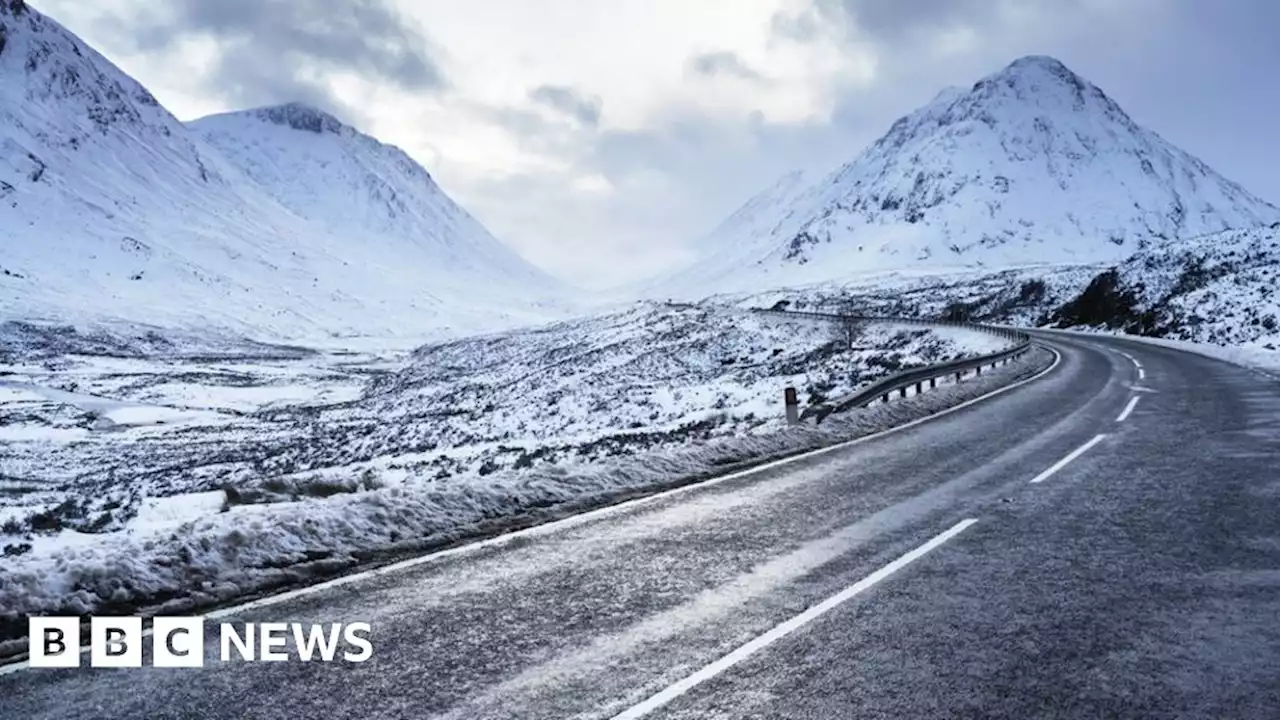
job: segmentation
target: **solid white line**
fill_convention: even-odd
[[[1079,457],[1108,436],[1105,434],[1099,434],[1083,445],[1070,453],[1030,481],[1031,484],[1036,484],[1044,481],[1063,468],[1068,464]]]
[[[1138,380],[1145,380],[1146,374],[1144,368],[1140,367],[1138,369]]]
[[[1140,397],[1136,395],[1130,399],[1130,400],[1119,416],[1116,418],[1116,422],[1124,422],[1133,411]]]
[[[690,690],[745,660],[754,654],[815,620],[833,609],[867,590],[954,537],[975,523],[977,519],[970,518],[963,520],[925,543],[820,603],[789,619],[704,667],[615,716],[612,720],[635,720],[661,708]]]
[[[1055,354],[1054,361],[1049,367],[1033,376],[935,413],[880,432],[773,461],[738,472],[705,480],[533,526],[375,568],[340,577],[206,613],[202,617],[212,620],[235,615],[370,578],[393,573],[420,565],[509,543],[518,539],[542,535],[569,528],[680,494],[709,487],[864,443],[932,421],[1035,381],[1051,372],[1061,364],[1062,354],[1052,347],[1043,346]],[[0,665],[0,676],[26,668],[27,661]],[[86,652],[88,648],[82,645],[81,652]]]

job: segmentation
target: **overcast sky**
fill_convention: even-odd
[[[522,255],[565,279],[592,287],[623,283],[685,262],[689,245],[750,196],[793,168],[829,168],[849,159],[904,115],[948,85],[967,85],[1024,54],[1051,54],[1110,93],[1132,116],[1269,201],[1280,202],[1280,41],[1280,3],[1267,0],[151,0],[35,0],[36,4],[136,77],[182,120],[226,110],[301,100],[320,106],[368,133],[404,148],[430,170],[442,187]]]

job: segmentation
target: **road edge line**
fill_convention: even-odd
[[[976,517],[963,520],[842,590],[781,623],[701,668],[613,716],[611,720],[635,720],[663,707],[699,685],[717,676],[873,587],[953,538],[977,522]]]
[[[402,560],[258,598],[234,605],[214,609],[198,615],[206,620],[215,620],[274,605],[366,579],[392,574],[421,565],[506,544],[510,542],[566,529],[680,494],[709,487],[870,441],[932,421],[1041,379],[1060,366],[1063,357],[1060,351],[1048,344],[1036,343],[1054,354],[1054,360],[1048,367],[1032,376],[1001,387],[953,406],[894,427],[827,446],[780,458],[743,470],[706,479],[577,513],[572,515]],[[29,667],[27,659],[0,665],[0,677]],[[81,646],[80,653],[88,652],[88,646]]]

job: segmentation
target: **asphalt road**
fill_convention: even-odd
[[[587,718],[1280,717],[1280,384],[1234,366],[1168,349],[1104,338],[1053,337],[1062,362],[1038,380],[930,421],[806,459],[439,557],[427,563],[235,614],[231,621],[370,622],[375,655],[367,663],[207,663],[203,669],[29,669],[0,676],[0,716],[7,718]]]

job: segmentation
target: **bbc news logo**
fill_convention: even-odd
[[[355,663],[369,660],[373,652],[369,623],[306,624],[265,622],[261,623],[221,623],[218,627],[219,657],[222,662],[237,660],[255,662],[315,661],[332,662],[339,660]],[[119,668],[138,668],[144,665],[143,646],[148,642],[141,617],[91,617],[88,634],[89,666],[94,667]],[[151,665],[156,667],[183,668],[203,667],[205,663],[205,622],[203,617],[155,617],[150,628]],[[29,666],[35,668],[72,668],[81,666],[81,622],[79,617],[30,617],[29,622]]]

